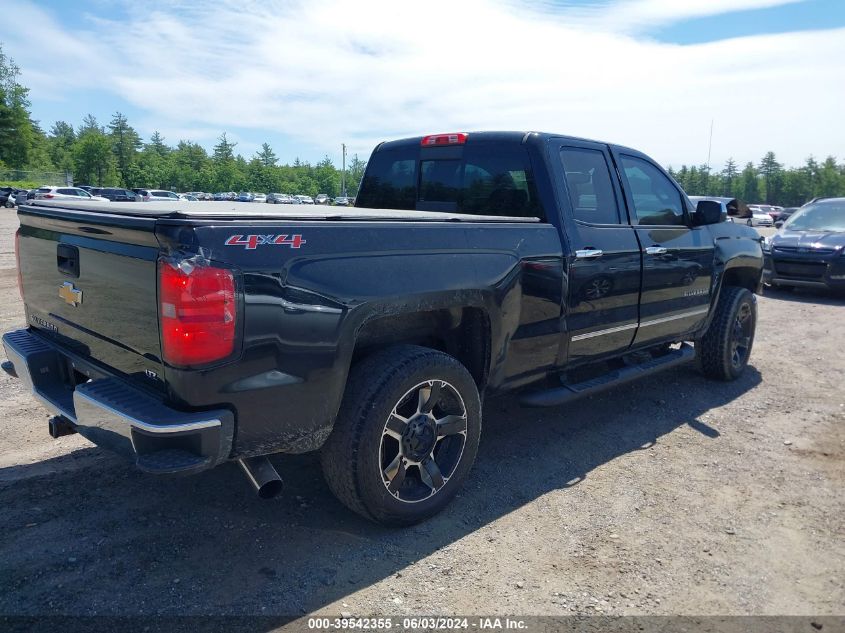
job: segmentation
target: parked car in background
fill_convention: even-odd
[[[316,204],[325,205],[329,203],[329,198],[327,194],[322,194],[322,193],[317,195],[314,199],[314,203]]]
[[[109,202],[108,198],[101,196],[96,196],[83,189],[74,187],[59,187],[45,186],[37,189],[34,196],[35,199],[76,199],[82,201],[90,201]]]
[[[241,202],[251,202],[253,198],[254,197],[252,193],[243,191],[245,192],[240,192],[237,197],[237,200]]]
[[[775,219],[775,227],[779,228],[783,226],[787,219],[800,209],[800,207],[789,207],[783,209]]]
[[[763,279],[766,284],[783,288],[808,287],[845,290],[845,198],[829,198],[803,206],[791,216],[776,235],[763,241],[764,262]]]
[[[141,201],[140,196],[131,190],[120,188],[104,188],[99,190],[98,195],[106,198],[113,202],[136,202]]]
[[[14,202],[16,207],[20,207],[21,205],[28,204],[26,203],[34,198],[36,189],[25,190],[27,189],[21,189],[16,192]]]
[[[772,217],[765,209],[769,205],[748,205],[748,208],[751,214],[746,220],[746,224],[749,226],[773,226],[774,224]]]
[[[11,187],[0,187],[0,206],[5,206],[10,207],[14,206],[14,195],[17,191]]]
[[[340,197],[336,197],[333,201],[334,206],[349,206],[349,198],[344,196],[338,196]]]
[[[252,202],[261,203],[266,203],[267,197],[265,194],[261,193],[256,193],[258,194],[254,194]]]
[[[138,190],[133,190],[141,196],[142,201],[151,202],[172,201],[179,200],[178,194],[174,192],[165,190],[145,189],[140,189]]]
[[[300,204],[304,204],[313,205],[314,201],[310,196],[304,195],[297,195],[294,196],[296,203]]]
[[[217,192],[212,195],[212,199],[216,201],[222,201],[227,199],[226,193],[224,192]]]

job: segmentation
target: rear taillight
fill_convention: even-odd
[[[51,193],[45,193],[47,194],[43,194],[43,198],[46,199],[50,199],[54,198],[54,195]]]
[[[460,145],[465,144],[468,137],[468,133],[450,133],[448,134],[443,134],[429,135],[422,138],[421,142],[421,146],[426,147],[430,146],[453,145]]]
[[[226,358],[234,352],[236,329],[236,300],[234,275],[230,270],[204,265],[196,265],[190,262],[174,262],[162,259],[158,264],[159,286],[159,310],[163,359],[169,364],[181,366],[205,364]]]
[[[14,243],[15,253],[15,257],[17,269],[17,280],[19,292],[22,300],[24,299],[23,290],[23,286],[20,261],[20,228],[18,228],[15,233]]]

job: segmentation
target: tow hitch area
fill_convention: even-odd
[[[55,439],[60,437],[77,433],[76,427],[70,420],[63,416],[52,416],[48,423],[49,427],[48,430],[51,437]]]

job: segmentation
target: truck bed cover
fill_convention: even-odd
[[[53,200],[36,200],[21,209],[56,209],[148,218],[178,219],[253,220],[312,221],[316,220],[339,221],[407,221],[442,222],[516,222],[523,223],[540,222],[539,218],[477,215],[445,212],[381,209],[368,209],[352,207],[336,207],[317,205],[273,205],[253,203],[206,201],[194,202],[183,201],[130,203]]]

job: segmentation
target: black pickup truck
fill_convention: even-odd
[[[50,435],[78,432],[94,442],[128,452],[142,471],[161,474],[194,473],[228,461],[238,462],[262,497],[275,496],[282,484],[266,455],[320,450],[327,483],[341,501],[360,514],[387,524],[410,524],[434,514],[453,498],[473,465],[481,432],[481,397],[518,389],[524,406],[553,406],[697,358],[706,377],[733,380],[745,369],[752,346],[763,260],[759,235],[751,228],[726,222],[718,204],[703,200],[695,208],[681,189],[654,161],[632,149],[552,134],[485,132],[435,135],[379,144],[369,161],[354,208],[241,206],[233,203],[92,203],[37,201],[20,209],[16,247],[27,328],[4,334],[7,372],[17,376],[52,413]]]

